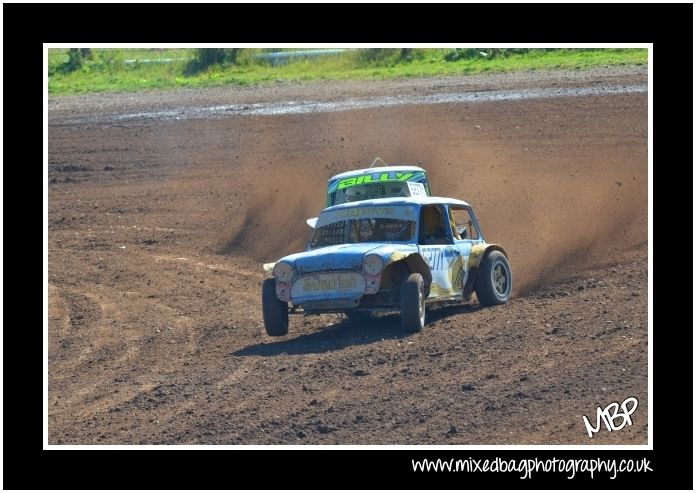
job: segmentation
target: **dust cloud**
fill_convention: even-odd
[[[240,161],[240,178],[236,184],[244,205],[236,224],[224,230],[217,248],[220,254],[246,255],[261,262],[274,261],[279,257],[303,249],[311,232],[304,220],[317,215],[324,204],[327,180],[333,174],[366,166],[378,155],[390,164],[421,164],[430,173],[432,194],[463,199],[474,205],[487,241],[501,244],[511,260],[517,295],[543,281],[573,277],[585,269],[609,265],[620,260],[624,253],[647,244],[647,119],[636,126],[605,112],[593,121],[586,116],[602,102],[574,106],[568,114],[566,101],[537,103],[506,103],[494,105],[464,105],[355,111],[337,114],[285,117],[284,139],[269,131]],[[644,101],[634,95],[640,113]]]

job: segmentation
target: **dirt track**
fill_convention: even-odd
[[[647,93],[537,100],[410,106],[316,114],[167,121],[141,120],[49,126],[49,443],[398,444],[647,444]],[[309,232],[303,220],[321,210],[326,181],[334,173],[368,164],[377,155],[392,163],[420,163],[430,171],[434,191],[473,203],[488,241],[500,242],[509,252],[516,283],[516,297],[506,306],[481,310],[475,305],[431,311],[425,331],[415,335],[402,333],[396,316],[385,316],[366,326],[351,326],[339,316],[291,317],[290,335],[276,340],[263,334],[260,304],[261,263],[302,248]],[[589,439],[581,417],[632,395],[641,402],[630,426]],[[99,98],[50,101],[51,117],[100,111]],[[152,94],[154,107],[186,105],[191,93]],[[370,83],[365,92],[393,94],[394,85]],[[600,73],[575,83],[622,83]],[[133,105],[112,97],[108,111],[131,110]],[[644,81],[645,74],[636,68],[626,79]],[[437,83],[419,82],[418,90],[437,90]],[[335,96],[331,85],[321,84],[315,90]],[[569,83],[546,76],[541,85]],[[216,93],[201,92],[200,99],[209,101]],[[292,97],[292,87],[283,89],[283,97]],[[242,98],[254,99],[247,88]]]

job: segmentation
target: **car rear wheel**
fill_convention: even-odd
[[[286,335],[288,332],[289,320],[287,303],[279,300],[276,294],[275,283],[275,279],[270,278],[263,281],[262,290],[262,307],[265,330],[268,335],[274,337]]]
[[[502,252],[495,250],[489,253],[481,263],[479,270],[475,289],[479,303],[483,306],[490,306],[507,303],[510,297],[512,285],[512,275],[508,260]]]
[[[401,317],[403,329],[410,332],[418,332],[422,330],[425,324],[425,306],[424,283],[422,275],[418,273],[413,273],[403,280],[401,287]]]

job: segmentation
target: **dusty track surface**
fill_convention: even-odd
[[[49,126],[49,444],[165,443],[270,444],[647,444],[647,93],[491,103],[411,106],[316,114],[178,121],[139,121]],[[338,315],[291,317],[290,335],[274,340],[263,333],[260,301],[261,263],[302,248],[309,232],[303,220],[321,210],[326,181],[331,174],[364,165],[377,155],[393,163],[420,163],[430,171],[435,192],[465,199],[477,208],[486,237],[507,247],[515,276],[516,296],[507,306],[481,309],[475,304],[431,310],[425,331],[414,335],[401,332],[397,316],[385,316],[364,325],[350,325]],[[629,427],[588,437],[581,417],[632,395],[641,402]],[[99,98],[51,100],[51,116],[99,111]],[[190,93],[154,94],[151,107],[190,105]],[[574,83],[622,83],[624,78],[599,74]],[[366,84],[369,94],[392,94],[395,85]],[[437,89],[437,79],[413,85],[424,91]],[[320,95],[336,94],[328,84],[314,86]],[[645,73],[635,69],[625,79],[645,81]],[[568,82],[545,75],[540,86]],[[108,111],[131,111],[132,104],[111,105]],[[494,78],[480,83],[494,88],[504,84]],[[201,92],[199,99],[214,100],[214,92]]]

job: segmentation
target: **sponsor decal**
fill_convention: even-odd
[[[371,207],[369,208],[352,208],[336,211],[335,215],[337,220],[348,219],[358,217],[375,217],[394,216],[394,207]]]
[[[360,274],[353,272],[348,272],[344,273],[324,273],[309,275],[303,277],[296,280],[291,289],[291,299],[302,299],[311,298],[316,301],[317,298],[324,297],[327,299],[336,299],[340,297],[359,297],[364,293],[366,285],[364,277]]]
[[[395,181],[400,182],[406,182],[413,179],[414,177],[418,178],[417,174],[423,176],[422,172],[377,172],[348,178],[340,180],[337,187],[338,190],[354,186],[371,183]]]
[[[347,277],[337,276],[339,277],[325,278],[306,278],[303,282],[303,291],[307,292],[311,292],[335,290],[351,290],[357,286],[357,281],[355,277]]]

